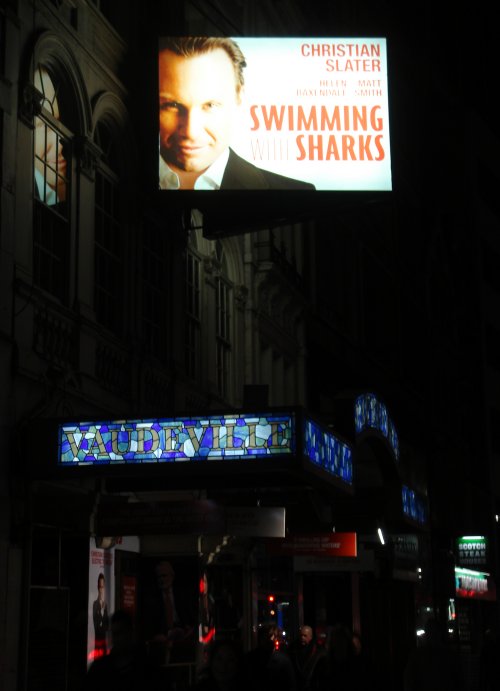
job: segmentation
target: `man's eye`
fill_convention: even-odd
[[[160,110],[179,110],[179,104],[176,102],[171,101],[167,101],[165,102],[161,102],[160,105]]]

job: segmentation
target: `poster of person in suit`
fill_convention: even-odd
[[[114,547],[109,548],[97,547],[95,539],[91,537],[89,553],[89,583],[87,637],[87,664],[90,665],[94,659],[108,654],[111,645],[110,634],[110,621],[114,608]]]
[[[108,604],[106,600],[106,581],[104,573],[100,572],[97,581],[97,597],[93,604],[93,610],[92,610],[94,629],[94,646],[97,656],[105,655],[108,651],[107,646],[107,635],[109,628]]]
[[[147,641],[150,654],[160,665],[184,662],[195,662],[198,631],[198,564],[196,558],[169,557],[148,558],[141,559],[141,570],[139,576],[139,626],[142,638]]]
[[[234,129],[240,117],[240,107],[244,81],[243,71],[246,64],[244,55],[234,40],[222,37],[179,37],[160,39],[159,54],[159,112],[160,146],[159,169],[160,189],[175,190],[185,189],[198,190],[239,189],[314,189],[313,184],[274,173],[269,170],[259,168],[241,157],[230,146]]]

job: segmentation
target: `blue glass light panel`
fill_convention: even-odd
[[[229,460],[273,457],[293,454],[295,450],[295,416],[291,414],[268,414],[260,415],[242,414],[201,417],[184,417],[161,419],[64,424],[59,426],[59,466],[76,466],[176,462],[212,460]]]
[[[353,479],[352,456],[352,449],[345,443],[341,441],[331,433],[325,430],[313,421],[306,419],[304,422],[304,455],[317,465],[323,469],[347,483],[352,484]]]
[[[427,521],[427,514],[426,505],[423,499],[418,496],[416,492],[404,484],[402,487],[402,501],[404,514],[413,520],[421,524],[425,524]]]
[[[355,430],[357,435],[365,429],[374,429],[381,433],[388,441],[396,459],[399,460],[399,441],[396,429],[393,422],[389,416],[385,404],[379,401],[373,393],[367,393],[358,397],[355,402]]]

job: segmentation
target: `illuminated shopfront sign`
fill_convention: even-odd
[[[490,582],[490,574],[485,572],[468,569],[459,567],[455,567],[455,584],[457,597],[490,600],[496,599],[494,584]]]
[[[487,562],[486,556],[487,548],[487,541],[485,536],[462,536],[457,539],[457,561],[460,566],[465,567],[485,566]]]

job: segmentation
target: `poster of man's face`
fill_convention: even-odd
[[[187,662],[194,662],[196,657],[196,646],[198,635],[198,594],[199,578],[198,561],[196,557],[180,557],[160,556],[141,559],[138,588],[140,604],[139,608],[140,616],[139,627],[144,638],[162,663]]]

